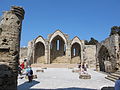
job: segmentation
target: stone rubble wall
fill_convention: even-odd
[[[34,39],[33,41],[29,41],[28,44],[28,45],[27,49],[28,47],[27,52],[27,56],[28,62],[31,63],[29,64],[34,63],[33,58],[34,45]]]
[[[85,45],[84,52],[84,60],[88,65],[89,68],[94,68],[95,70],[96,66],[96,57],[95,59],[96,51],[96,45]]]
[[[27,59],[27,54],[28,48],[26,47],[21,47],[20,50],[20,58],[23,62],[24,59]]]
[[[25,13],[22,7],[12,6],[10,11],[5,11],[3,14],[2,19],[1,17],[0,28],[0,58],[1,56],[0,61],[0,90],[17,90],[17,83],[18,67],[19,59],[20,43],[21,29],[22,25],[22,21],[24,18],[24,13]]]
[[[117,63],[119,59],[118,60],[119,52],[119,36],[117,35],[114,35],[110,36],[101,42],[102,43],[97,44],[97,52],[96,53],[97,65],[99,65],[98,56],[99,58],[99,52],[102,46],[105,46],[107,49],[110,56],[109,57],[111,64],[112,62],[111,68],[112,66],[112,72],[114,72],[117,67]],[[117,55],[118,53],[118,57]],[[107,65],[107,64],[106,63],[106,65]]]

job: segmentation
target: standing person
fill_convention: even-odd
[[[18,66],[18,74],[22,75],[21,69],[22,70],[20,66]]]
[[[28,68],[26,70],[27,74],[26,74],[28,77],[29,82],[32,82],[33,76],[33,71],[31,67],[32,66],[28,66]]]
[[[120,76],[119,79],[115,81],[115,85],[114,89],[116,90],[120,90]]]
[[[78,66],[79,70],[81,67],[81,62]]]
[[[79,72],[81,72],[81,62],[80,64],[79,62],[78,67]]]
[[[83,71],[87,71],[87,64],[84,62],[82,66],[82,68],[85,70]]]
[[[28,63],[27,62],[27,58],[25,58],[24,61],[24,67],[26,70]]]
[[[20,64],[21,69],[24,69],[24,65],[25,67],[24,62],[22,62],[21,66]]]

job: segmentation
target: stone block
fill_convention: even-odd
[[[72,70],[73,73],[79,73],[81,71],[79,70]]]
[[[36,72],[44,72],[44,70],[36,70]]]
[[[80,74],[79,77],[81,79],[91,79],[91,75],[87,74]]]
[[[43,69],[47,69],[47,67],[43,67],[45,68],[41,68]]]

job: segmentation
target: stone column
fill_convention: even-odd
[[[48,64],[48,57],[49,59],[48,54],[48,41],[46,41],[45,48],[45,64]]]
[[[71,61],[71,47],[69,39],[68,42],[66,45],[66,58],[68,58],[68,63],[72,62]]]
[[[34,63],[33,60],[33,44],[34,42],[33,41],[29,41],[28,43],[28,47],[27,56],[28,62],[29,64],[33,64]]]
[[[51,63],[50,58],[51,57],[50,54],[51,52],[50,51],[51,47],[50,49],[50,43],[52,42],[48,42],[48,55],[47,64],[50,64]]]
[[[10,11],[5,11],[3,14],[0,24],[0,90],[17,90],[17,79],[18,71],[19,57],[20,43],[21,29],[22,25],[22,21],[24,18],[24,13],[25,13],[22,7],[12,6]]]
[[[84,58],[83,58],[85,55],[84,49],[85,49],[82,43],[81,46],[81,63],[83,63],[84,62]]]

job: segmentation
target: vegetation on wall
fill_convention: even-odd
[[[110,36],[116,34],[118,34],[120,37],[120,26],[113,26],[111,29]]]
[[[97,40],[91,37],[90,41],[85,40],[85,45],[95,45],[99,42]]]

